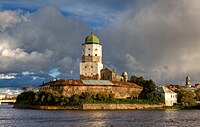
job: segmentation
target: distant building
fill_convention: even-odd
[[[1,94],[0,95],[0,99],[2,99],[6,98],[6,96]]]
[[[195,88],[200,88],[200,83],[196,83],[198,84],[195,84]]]
[[[101,80],[105,80],[116,81],[127,82],[128,80],[128,76],[127,72],[123,72],[122,75],[118,75],[116,72],[109,70],[111,69],[106,68],[104,69],[102,69],[101,72]]]
[[[164,86],[173,91],[174,91],[181,88],[182,86],[183,88],[183,86],[171,84],[167,85],[169,84],[165,84]]]
[[[176,93],[164,86],[158,88],[158,93],[159,93],[164,97],[165,101],[165,105],[168,106],[173,106],[176,102],[177,104],[177,93]]]
[[[191,86],[191,80],[189,76],[186,77],[186,82],[185,86],[188,88],[192,87]]]
[[[22,87],[22,90],[25,91],[34,91],[35,90],[33,86],[29,85],[31,86],[26,86]]]

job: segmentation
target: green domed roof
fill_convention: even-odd
[[[91,33],[91,34],[87,36],[85,40],[85,44],[100,44],[99,41],[98,37]]]

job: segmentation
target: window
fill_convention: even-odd
[[[87,75],[87,73],[84,74]]]
[[[97,51],[97,49],[94,50]]]
[[[93,73],[90,74],[93,75]]]
[[[93,68],[93,66],[90,67]]]
[[[90,54],[87,55],[90,56]]]
[[[97,56],[97,54],[94,55]]]
[[[90,48],[87,49],[90,50]]]
[[[87,68],[87,66],[84,67]]]

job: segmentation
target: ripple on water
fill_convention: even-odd
[[[66,111],[58,110],[54,111],[50,110],[41,110],[19,109],[15,109],[10,106],[0,106],[0,127],[28,127],[26,126],[33,127],[63,127],[102,127],[152,127],[180,127],[178,126],[185,127],[189,127],[191,126],[196,127],[200,127],[200,110],[125,110],[121,111],[117,110],[113,111],[88,111],[64,110]]]

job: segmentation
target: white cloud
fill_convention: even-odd
[[[0,22],[1,20],[0,25],[0,29],[2,32],[5,28],[17,23],[24,21],[26,21],[26,16],[24,15],[19,14],[22,12],[20,10],[16,11],[11,11],[7,10],[9,11],[0,11]]]
[[[0,79],[14,79],[16,77],[14,75],[8,74],[9,75],[4,74],[0,74]]]
[[[1,62],[0,71],[2,73],[9,73],[14,72],[22,74],[22,72],[32,72],[36,75],[41,73],[39,72],[41,71],[47,74],[42,76],[47,76],[49,72],[52,68],[57,68],[61,71],[63,75],[71,76],[70,71],[78,72],[78,68],[74,69],[77,64],[77,60],[81,53],[81,45],[83,42],[88,30],[87,25],[77,19],[70,17],[64,17],[61,13],[56,7],[52,6],[47,6],[30,15],[26,16],[26,21],[24,22],[20,20],[15,20],[11,22],[9,28],[3,29],[0,34],[0,64]],[[15,14],[18,15],[18,12],[10,11]],[[18,18],[20,19],[21,14]],[[78,75],[77,72],[75,77]]]

